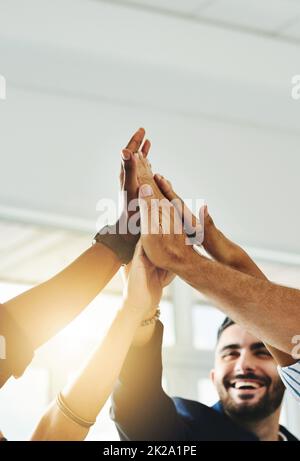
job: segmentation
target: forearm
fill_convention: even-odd
[[[231,241],[220,231],[216,228],[210,216],[208,215],[205,228],[207,229],[206,236],[204,243],[204,246],[206,250],[215,260],[247,274],[262,279],[266,280],[268,279],[247,253],[239,246]],[[267,344],[265,344],[279,365],[284,366],[294,363],[295,361],[291,356]]]
[[[193,287],[212,299],[220,308],[223,312],[263,341],[291,355],[292,346],[292,337],[300,331],[300,291],[295,289],[280,286],[259,278],[251,276],[200,256],[190,248],[187,248],[184,260],[179,264],[175,264],[171,269]]]
[[[141,316],[139,312],[133,310],[128,306],[124,305],[117,314],[105,338],[91,356],[84,368],[77,375],[77,377],[72,384],[65,388],[62,393],[64,400],[73,413],[88,421],[94,421],[101,410],[112,391],[115,383],[119,374],[137,328],[141,320]],[[42,419],[35,431],[32,438],[34,440],[83,440],[86,436],[88,432],[87,428],[83,427],[64,416],[56,404],[52,404],[47,412]]]
[[[113,252],[102,244],[95,244],[61,272],[49,280],[8,301],[4,305],[18,324],[22,326],[23,331],[30,337],[34,350],[50,338],[79,314],[104,287],[118,270],[121,263]]]

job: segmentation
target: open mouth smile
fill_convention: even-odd
[[[243,391],[252,391],[265,387],[265,383],[261,380],[253,379],[234,379],[229,382],[229,388],[232,388]]]

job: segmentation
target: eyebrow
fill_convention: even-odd
[[[230,344],[225,346],[218,352],[220,353],[224,352],[226,350],[232,350],[241,349],[241,345],[239,344]],[[266,347],[263,342],[256,342],[258,343],[254,343],[250,346],[250,350],[254,351],[260,349],[266,349]]]
[[[264,343],[262,342],[259,342],[252,344],[250,347],[251,350],[263,349],[267,349]]]

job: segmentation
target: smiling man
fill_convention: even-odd
[[[298,440],[287,429],[279,425],[280,411],[285,388],[277,372],[277,364],[262,342],[226,317],[219,330],[215,358],[214,368],[211,372],[211,377],[219,396],[219,401],[211,408],[199,402],[176,397],[171,399],[162,389],[162,363],[161,354],[163,331],[163,325],[158,321],[155,327],[148,325],[151,332],[142,343],[135,343],[129,353],[113,395],[113,403],[111,414],[117,426],[121,440],[178,441],[286,441]]]
[[[218,392],[220,402],[214,407],[240,426],[253,433],[261,440],[294,440],[285,428],[279,428],[280,409],[285,388],[278,374],[276,363],[263,343],[227,317],[218,331],[218,339],[215,356],[215,366],[211,373],[211,378]]]

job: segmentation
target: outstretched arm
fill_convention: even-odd
[[[84,425],[65,414],[64,405],[82,420],[93,423],[112,391],[136,331],[152,304],[152,299],[144,295],[147,285],[151,285],[155,275],[151,264],[145,256],[141,244],[138,243],[132,263],[132,276],[128,278],[126,294],[121,307],[116,316],[105,338],[99,345],[86,364],[78,373],[73,382],[62,391],[61,396],[63,400],[63,408],[54,401],[38,425],[31,440],[83,440],[90,429]],[[139,289],[135,289],[137,283]]]
[[[204,235],[203,246],[207,253],[215,260],[225,265],[257,278],[266,280],[268,279],[247,253],[238,245],[233,242],[222,233],[216,226],[206,207],[205,206],[203,214]],[[173,189],[172,184],[162,176],[156,174],[155,179],[161,191],[167,199],[173,203],[181,219],[185,219],[185,223],[191,228],[196,226],[196,218]],[[283,366],[290,365],[296,361],[289,355],[271,346],[266,344],[267,347],[279,365]]]
[[[173,271],[192,286],[212,299],[220,308],[223,312],[263,341],[288,354],[292,351],[292,338],[299,332],[300,324],[300,290],[284,287],[242,272],[215,261],[211,261],[195,252],[192,246],[186,244],[186,234],[175,234],[173,225],[178,224],[179,219],[174,208],[171,204],[166,205],[162,204],[160,214],[155,213],[155,204],[152,199],[161,197],[161,192],[157,193],[157,186],[153,184],[153,180],[144,176],[143,184],[140,189],[140,205],[142,229],[142,240],[145,251],[150,260],[159,267]],[[158,220],[163,213],[171,214],[171,228],[169,232]],[[155,232],[150,232],[148,225],[152,218],[152,228]]]
[[[28,349],[34,350],[49,339],[78,315],[105,286],[121,266],[121,262],[112,250],[99,242],[91,247],[65,269],[49,280],[8,301],[0,306],[0,335],[6,339],[6,360],[1,360],[0,381],[1,387],[10,375],[19,376],[30,361],[32,356]],[[123,154],[121,177],[121,189],[127,192],[130,199],[137,197],[138,186],[136,173],[136,158],[132,155],[126,159]],[[146,157],[151,144],[146,140],[142,145],[145,133],[141,128],[132,137],[127,146],[134,152],[141,148]],[[114,236],[123,240],[125,245],[135,246],[138,237],[128,234]],[[128,211],[125,207],[117,224],[117,230],[122,222],[126,224],[129,216]],[[27,338],[27,356],[22,361],[23,349],[25,350],[24,338]],[[16,334],[18,330],[22,332],[23,339],[20,343],[20,334]]]

